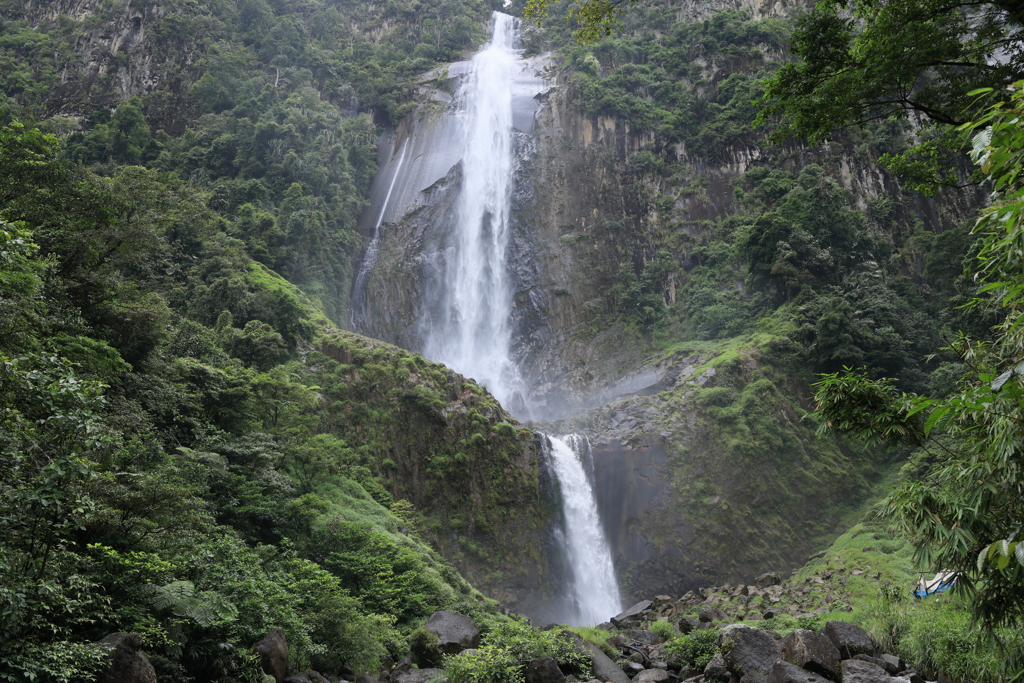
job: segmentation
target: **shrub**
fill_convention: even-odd
[[[571,627],[570,630],[583,638],[590,643],[598,647],[607,655],[611,658],[616,658],[619,654],[616,648],[607,642],[609,636],[609,632],[593,627]]]
[[[484,645],[474,650],[468,650],[448,658],[445,663],[445,672],[451,683],[523,683],[522,667],[511,653],[500,647],[493,645]]]
[[[664,640],[672,640],[677,634],[676,628],[670,622],[664,621],[658,621],[651,624],[650,631]]]
[[[441,662],[442,657],[438,645],[438,637],[424,627],[420,627],[412,632],[409,637],[410,652],[413,662],[421,668],[432,668],[438,666]]]
[[[552,657],[562,666],[581,673],[589,673],[591,668],[590,657],[576,649],[573,636],[567,629],[558,628],[541,632],[521,622],[508,622],[496,626],[486,637],[486,643],[502,649],[510,653],[519,662],[540,657]]]
[[[718,641],[719,629],[706,629],[681,636],[668,644],[666,649],[696,668],[702,670],[718,652]]]

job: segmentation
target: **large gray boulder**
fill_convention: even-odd
[[[638,615],[651,607],[652,601],[648,600],[644,600],[637,603],[610,619],[611,623],[618,627],[620,623]]]
[[[636,629],[622,630],[619,635],[624,637],[629,641],[635,641],[648,646],[658,645],[666,641],[651,631]]]
[[[892,683],[892,677],[882,667],[872,663],[856,659],[848,659],[843,661],[841,666],[843,683]]]
[[[633,680],[634,683],[663,683],[670,680],[670,674],[664,669],[653,668],[655,669],[646,669],[638,673]]]
[[[468,648],[477,648],[480,644],[480,631],[472,618],[451,611],[441,610],[432,614],[425,625],[426,630],[438,637],[437,647],[444,654],[456,654]]]
[[[780,660],[774,664],[772,671],[767,675],[767,683],[828,683],[828,680],[812,672],[806,670],[791,663]]]
[[[832,641],[823,634],[813,631],[801,629],[797,629],[786,636],[782,643],[782,658],[788,662],[833,680],[838,679],[840,668],[840,653]]]
[[[719,681],[726,683],[731,679],[731,675],[728,669],[721,653],[718,653],[709,661],[704,670],[704,679],[706,683],[710,683],[713,681]]]
[[[97,678],[98,683],[157,683],[156,673],[154,668],[147,658],[138,651],[142,644],[142,638],[138,634],[130,633],[116,632],[105,637],[98,642],[99,646],[109,651],[108,663],[104,669]]]
[[[253,648],[260,657],[262,670],[267,674],[273,677],[277,683],[282,683],[286,675],[289,652],[284,631],[279,628],[272,628]]]
[[[523,665],[523,674],[525,679],[525,683],[565,683],[566,680],[564,674],[560,670],[555,660],[551,657],[541,657],[529,660]]]
[[[606,683],[630,683],[629,677],[602,651],[595,645],[588,642],[587,644],[592,660],[594,677]]]
[[[285,678],[283,683],[331,683],[329,680],[316,671],[309,671],[304,673],[291,676]]]
[[[874,655],[877,645],[871,636],[865,631],[854,625],[840,621],[829,621],[822,630],[822,633],[832,641],[844,659],[852,658],[859,654]]]
[[[700,622],[698,618],[690,617],[683,617],[678,621],[677,626],[678,629],[681,634],[688,634],[696,628]]]
[[[408,671],[392,674],[392,683],[429,683],[434,680],[437,683],[448,683],[448,679],[444,677],[444,670],[435,668],[425,668],[423,669],[412,669]]]
[[[755,672],[765,675],[772,671],[774,665],[780,658],[781,652],[776,640],[765,631],[741,624],[735,624],[724,627],[719,635],[718,644],[729,672],[741,677],[748,673]]]
[[[755,578],[755,586],[758,588],[765,588],[769,586],[777,585],[781,585],[781,578],[776,572],[767,572]]]
[[[705,607],[700,609],[698,615],[699,621],[703,623],[709,623],[715,621],[724,621],[729,619],[728,615],[721,609],[714,607]]]

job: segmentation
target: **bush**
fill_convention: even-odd
[[[719,629],[706,629],[681,636],[667,645],[666,649],[701,671],[719,651],[718,646]]]
[[[521,662],[540,657],[553,657],[561,667],[568,668],[580,673],[589,673],[591,669],[590,657],[578,651],[575,646],[573,634],[565,629],[559,628],[541,632],[521,622],[508,622],[497,626],[486,636],[485,643],[509,652],[517,661]]]
[[[441,664],[442,656],[438,647],[438,637],[424,627],[420,627],[412,632],[409,637],[410,650],[412,661],[421,668],[432,668]]]
[[[651,624],[650,631],[661,638],[667,641],[673,639],[677,634],[676,628],[670,622],[664,621],[658,621]]]
[[[610,634],[605,630],[593,627],[571,627],[571,631],[582,637],[586,641],[598,647],[607,655],[612,658],[616,658],[619,653],[607,640]]]
[[[448,658],[445,663],[445,672],[451,683],[523,683],[522,667],[511,653],[500,647],[493,645],[485,645],[473,650],[469,650]]]

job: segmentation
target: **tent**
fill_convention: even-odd
[[[914,590],[914,596],[918,598],[923,598],[935,593],[947,591],[955,585],[958,576],[957,572],[947,571],[943,571],[936,574],[934,578],[930,580],[926,580],[922,575]]]

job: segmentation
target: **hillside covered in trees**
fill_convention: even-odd
[[[539,18],[522,31],[525,56],[543,60],[551,87],[542,97],[516,218],[535,277],[519,294],[523,371],[561,429],[585,432],[616,458],[660,447],[664,497],[627,523],[656,559],[616,558],[624,595],[638,599],[666,576],[683,592],[730,581],[752,583],[758,556],[809,580],[851,554],[908,582],[916,569],[962,571],[958,594],[940,604],[905,601],[908,586],[855,585],[850,613],[833,605],[778,628],[819,627],[833,617],[856,621],[892,650],[956,682],[1009,680],[1020,673],[1024,547],[1019,545],[1020,457],[1020,90],[1006,88],[1022,76],[1020,14],[998,1],[973,12],[943,0],[843,6],[641,0],[629,6],[597,2],[509,3],[474,1],[173,0],[0,0],[0,677],[15,681],[95,681],[108,662],[94,643],[112,632],[137,633],[160,681],[262,681],[265,673],[251,647],[273,627],[286,631],[294,671],[379,674],[430,639],[418,628],[438,609],[470,615],[485,634],[481,659],[453,661],[447,673],[455,683],[520,683],[525,652],[549,653],[581,681],[586,668],[558,643],[510,621],[508,606],[559,590],[554,527],[561,499],[543,462],[542,438],[508,414],[485,388],[416,352],[351,332],[350,287],[370,234],[359,230],[379,165],[381,135],[436,114],[455,88],[446,65],[466,59],[486,41],[492,10]],[[592,405],[583,401],[653,367],[660,383]],[[698,644],[680,631],[681,610],[663,630],[680,653]],[[920,28],[894,57],[891,39],[909,25]],[[581,634],[608,652],[605,634]]]

